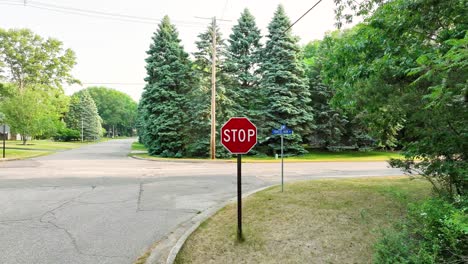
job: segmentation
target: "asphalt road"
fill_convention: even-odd
[[[188,220],[201,211],[236,195],[236,164],[227,162],[199,163],[164,162],[138,160],[127,157],[132,139],[105,142],[30,160],[0,162],[0,263],[131,263],[153,243],[161,239],[178,225]],[[317,178],[401,175],[401,171],[391,168],[384,162],[325,162],[321,163],[285,163],[286,181]],[[243,165],[243,188],[245,192],[278,182],[280,170],[278,163],[248,163]]]

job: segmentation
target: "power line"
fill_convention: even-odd
[[[15,1],[2,0],[1,2],[0,0],[0,4],[5,5],[18,6],[22,6],[25,4]]]
[[[138,23],[145,24],[149,24],[153,25],[161,22],[162,19],[157,19],[149,17],[135,16],[116,13],[104,12],[92,10],[76,8],[72,7],[50,4],[37,1],[30,1],[26,2],[22,1],[21,2],[8,0],[0,0],[0,4],[10,5],[15,6],[25,6],[37,9],[45,10],[59,13],[63,13],[91,17],[107,19],[126,22]],[[198,22],[175,20],[170,21],[178,26],[187,27],[205,27],[206,25],[202,23]]]
[[[31,1],[27,4],[33,4],[37,6],[44,6],[52,8],[81,13],[89,14],[93,14],[99,16],[105,16],[121,18],[126,19],[130,19],[147,21],[152,22],[159,22],[163,19],[157,19],[150,17],[135,16],[117,13],[112,13],[92,10],[76,8],[72,7],[55,5],[41,2],[37,1]],[[182,23],[191,25],[196,24],[198,23],[196,22],[184,21],[175,20],[171,20],[172,22],[177,23]]]
[[[222,20],[224,17],[224,15],[229,2],[229,0],[226,0],[225,3],[225,5],[224,5],[221,17]]]
[[[34,1],[32,2],[27,3],[29,4],[33,3],[31,4],[46,6],[53,8],[60,9],[69,10],[78,12],[87,13],[106,16],[120,17],[125,18],[143,20],[148,20],[152,22],[157,21],[153,18],[128,15],[116,13],[111,13],[98,11],[82,9],[78,8],[68,7],[51,4],[45,3],[38,1]]]
[[[291,28],[306,15],[319,4],[322,0],[317,1],[309,10],[308,10],[300,17],[285,30],[283,31],[285,32],[289,30]]]
[[[91,15],[83,13],[79,13],[70,11],[61,10],[50,8],[38,6],[36,6],[32,4],[28,4],[27,7],[55,12],[59,13],[63,13],[77,15],[89,17],[98,18],[103,18],[116,21],[128,22],[144,24],[148,24],[153,25],[159,22],[154,22],[135,20],[125,19],[114,17],[106,17]]]

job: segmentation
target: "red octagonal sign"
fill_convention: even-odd
[[[246,154],[256,145],[257,141],[257,128],[248,118],[244,117],[233,117],[228,120],[221,128],[221,142],[225,148],[229,150],[233,154]]]

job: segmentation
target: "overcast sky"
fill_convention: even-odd
[[[194,43],[199,33],[205,30],[210,21],[195,17],[216,17],[233,21],[229,22],[221,22],[223,37],[228,38],[232,26],[237,20],[242,10],[247,7],[256,18],[257,23],[263,35],[267,34],[266,28],[278,4],[282,3],[290,19],[294,21],[317,2],[317,0],[290,0],[286,1],[276,0],[199,0],[195,1],[169,0],[136,0],[132,1],[116,0],[42,0],[38,1],[26,0],[26,7],[21,0],[0,0],[0,27],[7,29],[12,28],[28,28],[45,37],[53,37],[61,40],[66,48],[71,48],[77,55],[77,64],[73,71],[74,76],[83,82],[83,86],[66,87],[66,93],[70,94],[78,90],[97,83],[116,83],[101,85],[125,92],[135,99],[139,100],[144,84],[146,51],[149,47],[152,36],[157,27],[157,21],[167,14],[178,29],[180,38],[186,50],[191,53],[196,49]],[[304,44],[312,40],[321,39],[327,31],[334,30],[333,0],[324,0],[298,23],[292,29],[293,33],[301,38],[300,44]],[[126,16],[132,16],[150,18],[140,22],[123,21]],[[99,12],[123,14],[115,19],[103,18]],[[96,14],[86,13],[79,15],[75,13],[84,13],[77,9],[94,10]],[[70,7],[66,11],[53,6]]]

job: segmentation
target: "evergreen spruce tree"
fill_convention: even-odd
[[[333,96],[333,93],[330,87],[324,84],[319,73],[316,69],[308,69],[309,85],[311,96],[311,106],[313,110],[315,126],[310,137],[310,143],[312,147],[325,148],[332,150],[337,149],[347,143],[344,142],[346,135],[346,126],[348,121],[344,115],[331,107],[330,102]]]
[[[139,143],[146,145],[147,140],[146,135],[146,125],[145,125],[147,118],[147,113],[143,104],[143,100],[140,100],[138,105],[137,114],[136,126],[138,138]]]
[[[216,133],[219,133],[219,129],[229,118],[234,116],[233,107],[232,94],[228,87],[228,78],[224,67],[226,50],[226,46],[218,27],[215,28],[210,24],[207,30],[199,35],[199,39],[196,43],[198,51],[194,53],[195,61],[194,66],[197,80],[197,84],[193,86],[190,96],[190,106],[191,112],[190,125],[192,132],[190,135],[189,155],[194,156],[208,156],[210,148],[211,118],[211,84],[212,62],[212,42],[213,30],[215,31],[216,41],[216,53],[217,57],[216,74]],[[218,135],[217,140],[216,157],[223,157],[229,156],[228,152],[221,146]]]
[[[229,45],[227,50],[225,66],[231,81],[229,85],[234,103],[235,116],[245,116],[251,119],[254,123],[258,123],[261,115],[261,96],[259,90],[259,83],[260,77],[257,71],[259,63],[261,46],[260,40],[262,35],[256,25],[255,18],[247,8],[242,13],[237,23],[232,29],[232,33],[228,39]]]
[[[145,79],[146,83],[139,108],[140,120],[140,135],[143,135],[143,143],[147,146],[150,155],[158,155],[170,157],[181,157],[185,155],[187,110],[187,94],[189,91],[191,78],[190,71],[191,64],[188,58],[188,54],[184,50],[178,37],[178,33],[174,25],[171,24],[168,16],[165,16],[152,38],[153,42],[147,52],[148,56],[146,60],[147,77]]]
[[[333,150],[341,147],[347,144],[346,127],[349,123],[345,115],[340,111],[333,108],[330,102],[334,94],[332,88],[324,84],[320,75],[321,69],[320,53],[319,53],[321,41],[313,41],[304,46],[304,60],[306,67],[306,75],[309,81],[309,87],[311,96],[311,100],[310,104],[313,112],[315,126],[308,140],[311,146],[315,148],[325,148]]]
[[[285,30],[290,26],[290,22],[281,4],[276,11],[273,18],[268,27],[269,32],[267,41],[262,53],[262,59],[260,69],[262,75],[261,88],[265,99],[264,108],[264,114],[265,120],[260,129],[260,142],[270,135],[272,129],[279,128],[280,124],[285,124],[294,130],[294,134],[290,136],[285,136],[285,149],[287,153],[298,154],[306,152],[302,144],[304,139],[311,133],[313,118],[312,110],[310,106],[310,94],[306,77],[300,49],[297,43],[298,39],[291,34],[289,30]],[[272,136],[267,144],[276,152],[280,149],[280,141],[279,136]]]
[[[99,139],[102,135],[102,122],[101,118],[98,113],[96,105],[92,98],[86,90],[82,90],[74,94],[71,98],[69,109],[69,111],[65,117],[65,122],[68,128],[79,131],[83,131],[83,138],[87,140],[94,140]]]

